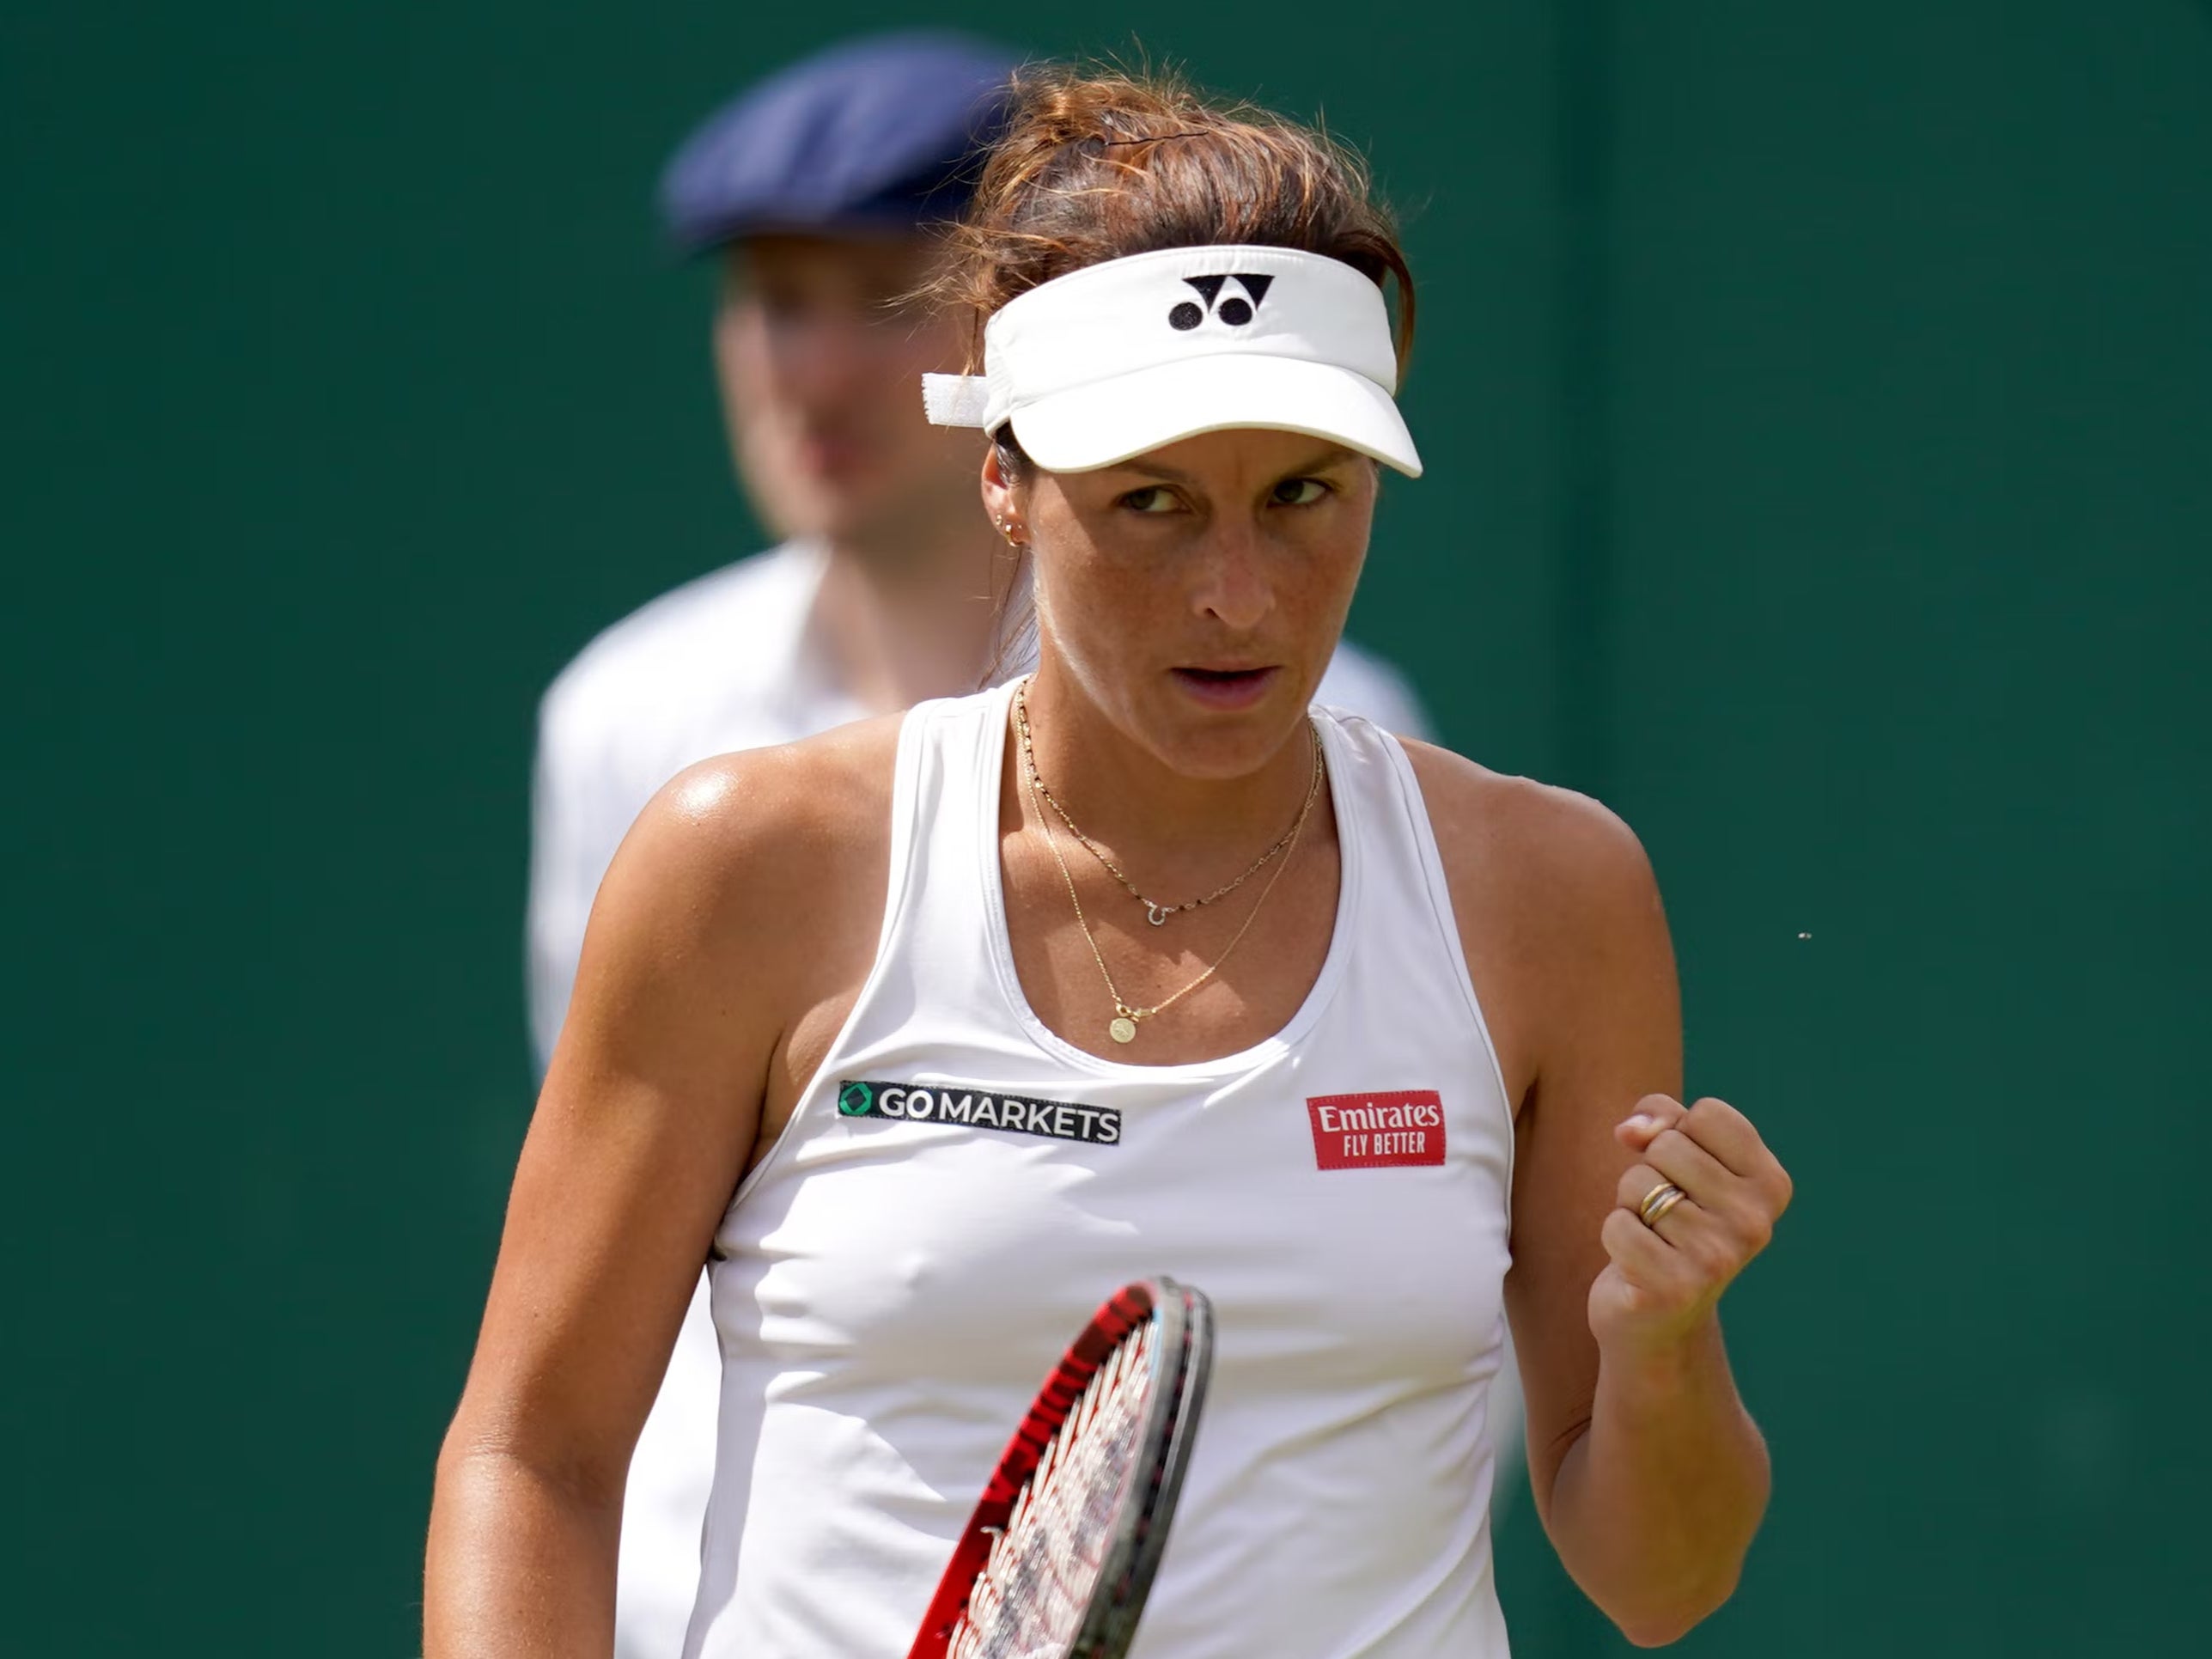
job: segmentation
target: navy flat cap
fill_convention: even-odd
[[[661,179],[660,204],[666,230],[679,250],[694,253],[747,235],[779,230],[861,233],[902,230],[957,217],[967,205],[978,155],[1005,116],[1009,80],[1019,59],[1010,51],[975,37],[940,31],[907,31],[862,36],[790,66],[737,96],[710,116],[678,149]]]

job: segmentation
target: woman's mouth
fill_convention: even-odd
[[[1192,667],[1177,668],[1171,671],[1180,687],[1195,700],[1207,707],[1224,711],[1242,710],[1254,705],[1267,694],[1281,671],[1277,666],[1247,668],[1228,668]]]

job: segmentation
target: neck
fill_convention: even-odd
[[[1041,780],[1083,833],[1108,849],[1149,895],[1172,904],[1229,876],[1279,837],[1298,815],[1313,788],[1318,739],[1305,719],[1295,723],[1274,751],[1249,772],[1233,777],[1194,777],[1176,770],[1118,727],[1048,656],[1025,689],[1034,759]],[[1006,785],[1027,794],[1018,752],[1009,749]],[[1307,833],[1314,834],[1330,816],[1326,787],[1322,788]]]
[[[827,543],[827,564],[811,621],[847,688],[862,704],[875,713],[896,712],[927,698],[972,692],[990,666],[1006,570],[995,538],[977,534],[969,518],[934,535],[919,525],[898,534],[895,546],[887,538],[849,537]]]

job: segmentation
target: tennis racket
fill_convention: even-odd
[[[1000,1459],[942,1576],[908,1659],[1122,1659],[1129,1647],[1163,1551],[1203,1402],[1213,1350],[1211,1308],[1202,1293],[1163,1277],[1124,1285],[1102,1305],[1050,1375]]]

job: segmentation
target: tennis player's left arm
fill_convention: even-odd
[[[1684,1107],[1679,993],[1669,936],[1649,863],[1627,826],[1595,803],[1568,796],[1550,838],[1558,884],[1550,994],[1516,1182],[1514,1259],[1551,1266],[1531,1278],[1543,1301],[1508,1290],[1525,1359],[1535,1349],[1551,1437],[1539,1465],[1532,1435],[1532,1473],[1550,1532],[1569,1571],[1633,1642],[1650,1646],[1676,1640],[1732,1594],[1770,1491],[1769,1455],[1731,1375],[1716,1308],[1723,1292],[1765,1243],[1790,1196],[1790,1180],[1743,1113],[1716,1099]],[[1573,1431],[1584,1400],[1587,1423]]]
[[[1670,941],[1652,871],[1633,833],[1594,801],[1515,779],[1446,778],[1435,759],[1423,768],[1472,964],[1484,963],[1485,1003],[1496,999],[1519,1101],[1511,1268],[1505,1291],[1526,1393],[1531,1488],[1562,1563],[1589,1597],[1639,1646],[1673,1642],[1726,1601],[1734,1589],[1770,1488],[1767,1450],[1733,1382],[1716,1310],[1722,1292],[1761,1247],[1789,1197],[1789,1180],[1744,1114],[1716,1100],[1684,1108],[1679,994]],[[1646,1199],[1669,1182],[1685,1196],[1654,1200],[1655,1227],[1639,1217]]]

